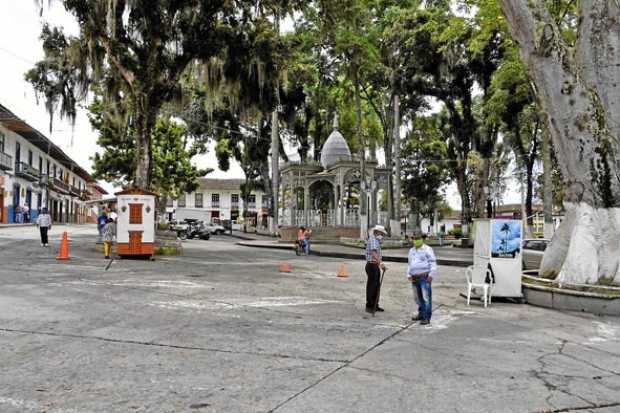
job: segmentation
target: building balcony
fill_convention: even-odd
[[[50,188],[60,193],[67,194],[71,193],[70,192],[70,185],[64,182],[60,179],[55,177],[50,177],[48,181],[49,183]]]
[[[0,170],[9,170],[13,169],[13,157],[3,152],[0,152]]]
[[[70,195],[78,197],[81,195],[81,190],[75,186],[69,185],[69,191]]]
[[[84,189],[80,191],[79,198],[84,201],[87,201],[91,199],[93,194],[88,190],[86,189]]]
[[[40,174],[39,179],[39,185],[42,186],[49,186],[49,181],[50,179],[48,174]]]
[[[248,202],[248,209],[256,209],[256,202]]]
[[[16,176],[30,181],[38,181],[40,175],[39,171],[26,163],[22,162],[15,163],[15,172]]]
[[[212,208],[216,208],[219,209],[220,207],[220,203],[218,202],[212,202],[211,206]]]
[[[232,202],[231,205],[231,209],[234,210],[239,210],[239,203],[237,202]]]

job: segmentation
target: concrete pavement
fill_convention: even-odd
[[[467,248],[445,247],[433,246],[439,265],[455,266],[466,267],[473,264],[473,250]],[[324,257],[341,258],[357,260],[364,259],[364,250],[352,247],[340,245],[320,243],[312,243],[310,254]],[[236,243],[239,245],[249,247],[293,251],[294,247],[293,243],[285,243],[269,239],[247,239]],[[397,249],[386,249],[382,251],[383,255],[383,260],[387,262],[396,262],[407,263],[409,248],[399,248]]]
[[[0,412],[8,412],[348,412],[373,411],[396,412],[504,412],[580,411],[606,413],[620,411],[620,319],[567,313],[499,302],[484,310],[477,302],[468,308],[458,294],[464,287],[464,268],[442,266],[433,286],[435,311],[430,328],[411,323],[411,291],[404,278],[405,264],[390,263],[382,294],[384,312],[368,318],[364,311],[363,262],[319,257],[295,257],[291,252],[243,247],[222,236],[206,241],[192,240],[184,243],[185,256],[163,258],[153,261],[116,260],[106,271],[107,262],[91,248],[96,236],[95,227],[69,227],[72,261],[67,263],[54,260],[60,229],[52,231],[52,249],[39,248],[35,230],[12,229],[0,231],[0,384]],[[286,259],[292,264],[292,274],[278,273],[278,264]],[[334,276],[343,262],[352,275],[344,280]]]

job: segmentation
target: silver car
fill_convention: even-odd
[[[523,270],[535,270],[540,268],[543,256],[548,244],[549,244],[550,240],[546,239],[524,239],[522,245],[522,252]]]

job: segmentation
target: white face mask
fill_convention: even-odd
[[[377,235],[376,238],[380,241],[382,241],[384,237],[383,235]]]

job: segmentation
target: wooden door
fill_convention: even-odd
[[[132,254],[137,254],[137,255],[141,254],[142,248],[142,231],[129,231],[129,253]]]

